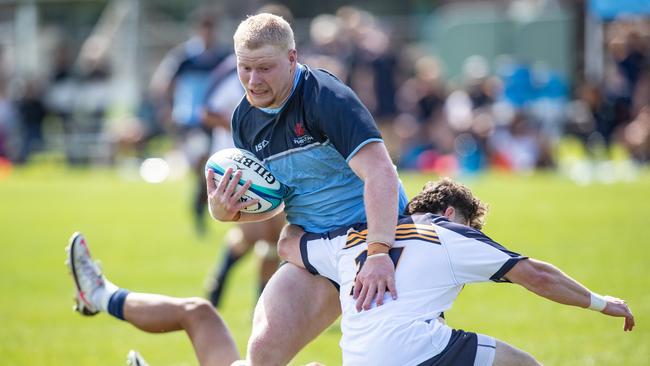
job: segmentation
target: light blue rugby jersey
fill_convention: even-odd
[[[348,162],[360,148],[369,143],[383,141],[372,117],[351,89],[338,80],[335,76],[323,70],[313,70],[304,65],[299,65],[291,95],[282,107],[271,110],[252,107],[245,97],[233,114],[232,129],[235,146],[250,151],[258,157],[279,181],[287,187],[284,199],[287,218],[290,223],[302,226],[306,231],[320,233],[361,222],[366,222],[363,194],[363,182],[349,167]],[[400,183],[398,214],[403,211],[408,202],[405,193]]]

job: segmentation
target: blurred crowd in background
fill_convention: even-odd
[[[273,9],[290,21],[297,35],[299,62],[327,69],[351,86],[372,113],[381,129],[395,163],[399,168],[447,174],[473,173],[491,169],[526,172],[541,168],[556,169],[562,158],[562,146],[568,141],[579,141],[584,160],[607,161],[618,158],[644,165],[650,161],[650,17],[647,13],[597,21],[598,33],[590,29],[589,8],[580,14],[568,8],[571,40],[560,40],[542,26],[541,48],[560,43],[568,56],[565,68],[547,60],[512,54],[462,53],[450,62],[440,39],[427,38],[427,22],[435,18],[426,15],[393,17],[379,16],[359,7],[343,6],[330,13],[308,18],[293,18],[290,9],[279,5]],[[170,108],[170,94],[159,80],[169,65],[159,65],[165,53],[183,41],[189,30],[201,57],[213,57],[204,65],[207,77],[231,51],[231,34],[241,17],[217,16],[201,7],[185,22],[163,21],[176,26],[148,29],[155,41],[145,43],[142,36],[114,42],[111,35],[134,30],[132,24],[150,22],[154,15],[141,13],[131,24],[121,7],[107,2],[106,8],[113,6],[110,16],[102,13],[95,25],[77,45],[64,34],[52,41],[43,58],[38,60],[40,73],[20,73],[19,48],[0,44],[0,157],[5,164],[25,165],[39,156],[56,156],[69,165],[114,164],[122,159],[156,157],[176,148],[175,137],[179,132],[178,120]],[[562,7],[555,1],[528,1],[537,7]],[[511,7],[523,1],[501,1]],[[595,45],[599,54],[584,50]],[[176,65],[172,75],[186,65]],[[464,3],[468,10],[475,3]]]

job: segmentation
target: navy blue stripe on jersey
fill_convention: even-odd
[[[493,247],[507,254],[512,257],[521,257],[520,253],[513,252],[507,249],[484,234],[480,231],[472,228],[468,226],[456,223],[449,221],[446,217],[442,216],[437,216],[433,215],[433,222],[437,225],[461,235],[484,243]]]
[[[308,250],[307,245],[310,240],[316,240],[322,238],[320,234],[308,233],[304,233],[300,240],[300,250],[301,256],[304,266],[308,271],[314,275],[318,275],[320,274],[314,266],[310,263],[308,254]]]
[[[519,261],[524,259],[528,259],[528,257],[514,257],[516,258],[511,258],[506,261],[501,268],[490,277],[490,280],[495,282],[512,283],[504,277]]]

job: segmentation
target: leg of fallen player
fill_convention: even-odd
[[[124,304],[124,319],[145,332],[160,333],[178,330],[185,330],[191,341],[200,364],[204,366],[214,366],[229,365],[240,358],[234,342],[226,325],[208,301],[200,298],[175,298],[161,295],[137,293],[129,293]]]
[[[496,339],[496,346],[493,366],[539,366],[542,364],[529,354],[506,343]]]
[[[249,341],[247,359],[254,365],[263,365],[267,366],[286,365],[307,344],[334,322],[341,312],[336,289],[328,280],[323,277],[312,275],[305,270],[292,264],[285,264],[273,276],[262,293],[255,310],[253,328]]]

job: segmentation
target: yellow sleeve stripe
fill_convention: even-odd
[[[401,230],[403,231],[398,231],[397,230],[396,235],[419,234],[431,237],[432,238],[438,238],[437,233],[434,231],[411,230],[410,230]]]
[[[437,244],[441,244],[440,243],[436,230],[430,225],[416,224],[404,224],[397,226],[395,240],[421,240]],[[348,235],[346,245],[344,249],[350,248],[360,244],[366,241],[368,229],[358,232],[350,232]]]
[[[348,233],[348,237],[356,235],[365,236],[367,235],[368,231],[367,229],[366,229],[359,232],[355,231],[352,231]]]
[[[348,241],[350,238],[359,237],[364,237],[364,239],[367,235],[367,232],[363,232],[359,233],[357,232],[353,232],[348,234]]]
[[[365,237],[362,237],[351,240],[348,240],[346,244],[345,248],[349,248],[357,245],[361,243],[365,242],[366,238]]]

